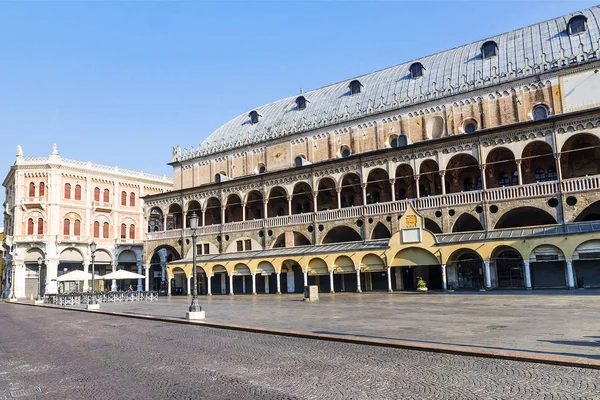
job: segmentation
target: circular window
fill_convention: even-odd
[[[258,232],[258,236],[262,238],[264,236],[264,232],[262,230]]]
[[[468,134],[474,133],[477,129],[477,122],[473,120],[468,120],[464,125],[464,132]]]
[[[455,214],[455,210],[454,209],[450,209],[449,211],[449,215],[452,216],[456,215]]]
[[[396,135],[391,135],[389,138],[388,143],[391,148],[397,148],[399,144],[398,141],[398,136]]]
[[[221,242],[221,236],[220,235],[216,237],[216,240],[219,242]]]
[[[363,221],[361,220],[357,220],[356,224],[358,227],[362,227],[363,225]]]
[[[442,216],[442,212],[438,210],[438,211],[435,212],[435,216],[439,218],[440,217]]]
[[[491,205],[489,209],[491,213],[495,213],[494,214],[498,212],[498,206],[494,205]]]
[[[387,222],[391,222],[391,216],[387,216],[386,219]]]
[[[477,207],[476,205],[475,211],[480,214],[483,212],[483,207],[479,205]]]
[[[373,222],[373,218],[369,218],[368,220],[369,224],[372,224]]]
[[[577,204],[577,198],[573,196],[569,196],[568,198],[567,196],[566,202],[569,206],[573,206]]]
[[[314,231],[314,227],[311,225],[309,225],[308,228],[307,227],[308,232],[312,233]]]
[[[557,198],[550,198],[547,203],[550,207],[554,208],[558,206],[559,203]]]
[[[341,157],[345,158],[350,156],[351,154],[351,153],[350,149],[346,146],[345,146],[340,149],[340,153]]]
[[[268,230],[268,236],[272,236],[273,235],[273,231],[272,230]]]
[[[266,172],[266,168],[263,164],[259,164],[257,167],[257,172],[260,174],[262,174]]]
[[[225,238],[226,241],[229,241],[229,237],[230,239],[229,235],[226,235]]]
[[[323,231],[324,229],[324,227],[321,223],[318,227],[319,231]]]

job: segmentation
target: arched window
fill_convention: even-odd
[[[136,201],[136,197],[134,192],[131,192],[130,195],[130,205],[131,207],[135,207]]]
[[[535,170],[535,180],[539,182],[542,182],[547,180],[547,178],[545,170],[543,168],[539,168]]]
[[[518,185],[519,181],[519,177],[518,170],[514,170],[512,176],[512,185],[514,186]]]
[[[122,206],[126,206],[127,204],[127,193],[124,191],[122,191],[121,196],[121,204]]]
[[[94,190],[94,201],[95,201],[99,202],[100,200],[100,188],[96,187]]]
[[[44,182],[40,182],[39,187],[39,197],[44,197],[45,195],[45,184]]]
[[[533,119],[537,121],[538,120],[543,120],[548,118],[548,108],[544,105],[538,105],[533,108]]]
[[[35,197],[35,184],[34,182],[30,182],[29,187],[29,197]]]
[[[549,167],[547,173],[547,178],[549,181],[556,180],[557,180],[557,173],[555,168],[553,167]]]
[[[63,233],[65,236],[69,236],[71,231],[70,228],[70,220],[68,219],[64,219],[63,226]]]
[[[74,235],[76,236],[80,236],[81,234],[81,221],[78,219],[77,218],[74,222]]]
[[[264,164],[261,163],[257,165],[256,171],[258,174],[262,174],[266,172],[266,166],[265,168]]]
[[[103,202],[105,203],[109,203],[110,201],[110,193],[109,189],[105,189],[103,193]]]
[[[358,80],[354,80],[349,83],[350,93],[352,95],[360,93],[361,91],[362,84]]]
[[[100,236],[100,223],[97,221],[95,221],[93,227],[93,234],[94,238],[99,238]]]
[[[135,239],[135,225],[131,224],[129,228],[129,238],[131,239]]]
[[[251,124],[255,124],[259,122],[259,118],[260,114],[256,111],[254,111],[254,110],[250,112],[249,115],[251,123]]]
[[[396,135],[391,135],[389,138],[389,145],[391,148],[395,148],[399,147],[398,136]]]
[[[410,71],[411,78],[414,79],[421,77],[422,77],[424,68],[422,64],[418,62],[412,64],[409,69]]]
[[[44,220],[41,218],[39,218],[38,221],[37,230],[37,234],[39,235],[43,235],[44,233]]]
[[[498,180],[498,184],[503,187],[506,186],[510,186],[510,181],[508,173],[504,172],[502,172],[499,177]]]
[[[103,238],[109,238],[109,225],[106,221],[103,225]]]
[[[125,223],[124,223],[122,224],[121,225],[121,231],[120,235],[121,239],[125,239],[127,234],[127,227]]]
[[[497,56],[497,51],[498,47],[495,41],[488,41],[483,44],[481,48],[482,54],[484,59],[487,59],[492,57]]]
[[[342,147],[340,150],[340,156],[344,158],[348,157],[351,155],[351,151],[349,147],[347,146],[342,146]]]
[[[474,120],[470,119],[470,120],[465,121],[464,125],[464,129],[463,127],[465,133],[468,134],[474,133],[477,129],[477,122]]]
[[[82,198],[82,189],[80,185],[78,183],[75,187],[75,200],[81,200]]]
[[[27,228],[27,233],[28,235],[32,235],[34,232],[34,220],[31,218],[28,219]]]
[[[297,109],[300,110],[304,110],[306,107],[307,100],[306,99],[304,96],[298,96],[295,101],[297,106]]]
[[[295,167],[301,167],[305,164],[306,158],[302,155],[297,155],[299,156],[295,157],[294,164]]]
[[[71,197],[71,185],[68,183],[66,183],[64,187],[64,198],[66,199],[70,199]]]
[[[587,19],[584,15],[579,15],[572,18],[571,18],[568,24],[568,33],[571,35],[582,33],[586,31],[586,23]]]

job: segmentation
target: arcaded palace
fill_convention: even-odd
[[[29,298],[37,295],[39,279],[41,294],[62,291],[80,291],[88,289],[88,282],[82,280],[83,287],[72,287],[77,283],[58,283],[55,278],[65,273],[75,270],[91,271],[91,242],[98,244],[94,259],[95,273],[102,275],[120,268],[146,275],[146,286],[156,279],[160,285],[161,276],[149,277],[149,270],[143,270],[143,244],[146,234],[143,197],[172,190],[172,180],[166,177],[74,160],[61,157],[56,146],[48,157],[25,157],[21,148],[17,149],[16,161],[3,182],[6,192],[6,200],[4,204],[4,260],[2,297],[16,296]],[[97,281],[97,290],[117,290],[119,285],[142,290],[143,280],[133,281]]]

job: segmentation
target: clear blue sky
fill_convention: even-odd
[[[593,1],[452,1],[309,2],[94,1],[0,1],[0,174],[3,179],[14,161],[16,145],[21,144],[26,156],[48,155],[56,142],[61,156],[150,172],[171,175],[170,160],[172,147],[180,143],[182,147],[196,146],[216,128],[237,115],[265,103],[346,79],[594,5]]]

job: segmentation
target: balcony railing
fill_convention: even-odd
[[[420,210],[452,206],[482,203],[485,200],[489,202],[498,202],[523,198],[529,198],[551,196],[559,192],[559,181],[552,181],[488,189],[484,191],[480,190],[423,197],[416,199],[406,199],[388,202],[349,207],[301,214],[282,216],[264,219],[226,223],[222,225],[212,225],[198,228],[197,235],[250,230],[291,225],[306,225],[314,221],[325,222],[337,220],[359,218],[363,216],[371,216],[405,212],[409,204]],[[600,175],[563,180],[560,184],[562,191],[568,193],[600,189]],[[161,232],[150,232],[146,235],[148,240],[173,238],[181,236],[181,229]],[[189,228],[184,231],[185,236],[192,235]]]
[[[115,241],[116,244],[132,244],[139,243],[142,241],[136,240],[138,239],[124,238],[116,238]]]
[[[93,208],[97,209],[106,210],[111,210],[112,208],[112,203],[108,202],[93,201],[92,204]]]
[[[51,238],[50,237],[49,235],[40,234],[42,235],[33,234],[31,235],[18,235],[14,236],[14,242],[42,242],[47,241]]]
[[[26,197],[23,199],[23,203],[26,204],[40,204],[46,201],[44,196],[36,196],[34,197]]]

